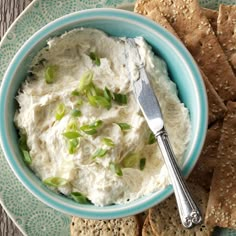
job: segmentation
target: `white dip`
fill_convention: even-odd
[[[157,143],[148,144],[150,131],[137,103],[134,97],[126,66],[124,39],[109,37],[103,32],[93,29],[77,29],[69,32],[48,42],[48,46],[41,51],[33,61],[31,70],[33,75],[24,82],[17,97],[20,109],[15,113],[15,122],[20,131],[27,135],[27,144],[32,161],[30,166],[37,176],[43,180],[53,177],[62,178],[65,182],[60,184],[54,189],[70,196],[71,192],[80,192],[96,205],[102,206],[114,203],[122,204],[161,189],[169,183],[167,170],[163,162]],[[155,91],[162,109],[165,124],[173,149],[180,164],[190,136],[190,123],[188,111],[180,101],[177,95],[176,85],[169,79],[165,62],[153,54],[150,48],[141,37],[135,40],[139,46],[140,55],[145,64],[146,71]],[[128,103],[119,105],[112,99],[110,109],[88,102],[88,93],[92,96],[99,96],[104,98],[103,92],[106,86],[113,93],[119,93],[127,96]],[[88,92],[80,91],[80,96],[71,91],[78,90],[81,78],[90,71],[93,75],[92,82],[96,91]],[[90,128],[97,133],[93,134],[87,134],[79,128],[99,120],[103,121],[98,128]],[[45,83],[45,71],[49,68],[53,68],[53,83]],[[80,133],[81,137],[70,139],[62,135],[69,131]],[[117,123],[126,123],[130,125],[130,129],[122,130]],[[100,60],[97,64],[89,55],[93,51]],[[146,161],[143,170],[140,170],[140,158]],[[81,116],[73,116],[71,112],[76,110],[81,112]],[[58,118],[58,106],[65,107],[65,112],[60,112]],[[94,153],[100,149],[100,156],[94,157]],[[130,58],[129,67],[135,59]],[[118,167],[115,172],[111,165]],[[126,157],[134,153],[130,160]],[[108,143],[104,138],[109,138]]]

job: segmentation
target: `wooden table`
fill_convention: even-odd
[[[16,18],[26,7],[33,0],[0,0],[0,40],[1,40],[4,34]],[[0,204],[0,236],[22,236],[22,234],[7,215],[3,209]]]

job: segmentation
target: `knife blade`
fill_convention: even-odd
[[[190,228],[202,222],[202,218],[201,213],[198,208],[192,197],[186,184],[179,168],[166,131],[164,125],[164,123],[160,105],[152,87],[146,72],[145,68],[145,64],[140,56],[138,46],[135,41],[135,39],[129,38],[126,41],[125,49],[125,53],[127,64],[128,72],[133,88],[134,94],[142,112],[146,120],[149,127],[154,134],[161,151],[163,158],[167,168],[174,191],[181,220],[183,227]],[[130,54],[132,54],[132,61],[130,64],[131,58]],[[132,66],[132,71],[130,69]]]
[[[132,39],[127,39],[130,45],[134,50],[134,56],[138,62],[137,67],[138,73],[138,77],[132,79],[133,85],[133,90],[136,98],[145,117],[150,128],[154,134],[161,130],[164,126],[163,118],[162,115],[159,103],[151,86],[145,70],[145,65],[141,60],[135,41]]]

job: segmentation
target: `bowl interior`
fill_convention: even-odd
[[[13,120],[15,111],[17,107],[15,97],[21,84],[25,79],[31,61],[38,51],[45,46],[48,39],[75,28],[86,27],[99,29],[112,36],[125,37],[130,37],[143,36],[148,43],[152,46],[154,52],[166,61],[171,79],[177,84],[180,99],[189,110],[191,119],[192,131],[192,136],[187,150],[184,157],[183,172],[185,176],[189,174],[196,162],[202,147],[206,131],[207,121],[207,103],[205,89],[198,70],[191,56],[178,40],[171,35],[161,27],[150,21],[133,13],[120,10],[102,9],[94,9],[68,15],[53,22],[43,28],[28,40],[13,59],[4,77],[1,94],[1,132],[2,146],[6,157],[11,167],[17,176],[21,181],[34,195],[47,204],[65,213],[82,216],[88,218],[115,218],[138,213],[158,203],[170,194],[172,189],[170,186],[158,192],[122,206],[117,205],[102,207],[80,205],[67,198],[54,193],[42,184],[42,183],[23,162],[21,156],[18,146],[18,139]]]

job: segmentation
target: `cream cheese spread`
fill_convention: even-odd
[[[104,32],[94,29],[76,29],[48,41],[48,45],[34,58],[31,68],[31,76],[23,84],[16,98],[19,104],[19,108],[14,119],[19,130],[27,136],[27,144],[31,160],[30,167],[40,179],[45,180],[52,178],[59,178],[65,181],[52,188],[68,196],[76,192],[80,193],[97,206],[102,206],[112,204],[123,204],[162,189],[169,184],[168,174],[157,144],[149,142],[150,131],[132,92],[132,84],[129,79],[125,53],[125,38],[116,38],[107,36]],[[178,161],[180,165],[190,137],[191,128],[188,110],[178,98],[176,86],[169,78],[165,62],[154,54],[143,38],[135,38],[139,48],[140,55],[145,64],[145,68],[162,109],[166,129]],[[86,86],[86,80],[92,80],[89,93],[77,91],[77,87]],[[122,98],[128,100],[120,103],[114,100],[114,94],[120,94]],[[53,81],[45,82],[45,76],[53,77]],[[109,106],[104,105],[104,97],[109,102]],[[85,84],[80,84],[83,79]]]

